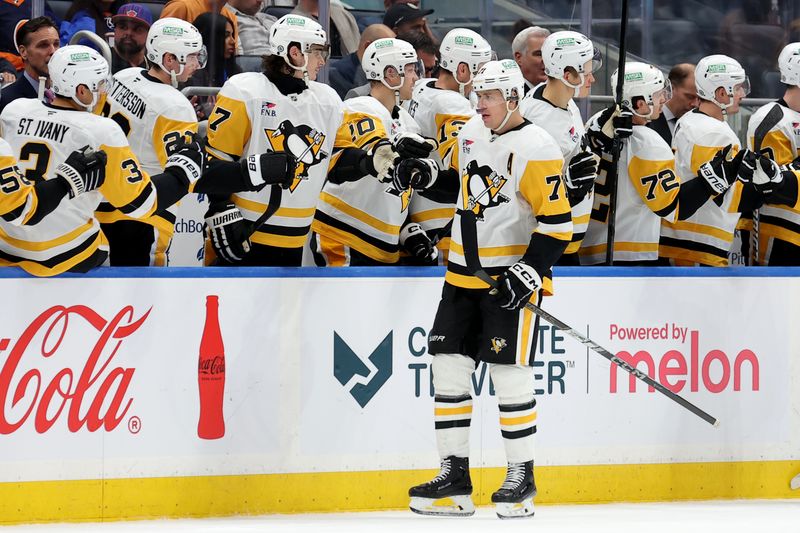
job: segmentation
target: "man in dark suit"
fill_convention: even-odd
[[[694,76],[695,65],[687,63],[674,65],[668,75],[672,88],[672,97],[662,108],[662,112],[659,118],[648,123],[648,127],[654,130],[671,146],[676,123],[679,118],[699,105]]]
[[[59,33],[54,23],[48,17],[38,17],[21,24],[16,33],[16,44],[24,63],[23,74],[12,84],[4,88],[0,94],[0,114],[8,103],[19,98],[38,98],[39,77],[48,77],[48,64],[52,55],[59,47]]]

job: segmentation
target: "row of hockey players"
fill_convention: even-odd
[[[208,150],[214,162],[242,160],[241,178],[219,186],[194,188],[213,198],[207,217],[209,262],[216,264],[299,265],[310,230],[315,261],[321,265],[397,264],[405,254],[405,262],[432,263],[440,251],[463,256],[463,250],[448,238],[462,173],[467,187],[478,187],[484,178],[476,168],[459,167],[458,130],[475,112],[469,100],[474,75],[493,56],[489,44],[473,31],[453,29],[442,42],[439,78],[418,81],[417,55],[408,44],[397,40],[373,42],[363,68],[372,82],[370,95],[341,103],[326,86],[313,82],[327,55],[327,39],[319,24],[293,15],[274,27],[275,48],[262,73],[248,73],[233,77],[223,87],[209,121]],[[648,264],[667,257],[673,264],[726,264],[738,211],[751,209],[774,186],[765,184],[760,198],[740,181],[725,195],[722,190],[737,176],[742,157],[726,162],[722,154],[711,164],[715,152],[731,143],[730,156],[739,149],[734,136],[722,120],[724,113],[734,113],[746,91],[746,77],[736,61],[713,55],[698,64],[698,92],[703,98],[700,111],[687,115],[685,123],[704,124],[722,136],[712,140],[676,134],[677,175],[662,147],[655,144],[641,125],[657,116],[670,91],[659,71],[646,65],[631,65],[624,92],[626,111],[613,117],[618,135],[631,135],[622,156],[615,258],[622,264]],[[545,128],[559,144],[565,161],[562,173],[569,194],[575,231],[560,264],[597,264],[604,258],[609,188],[604,181],[608,158],[609,121],[612,109],[592,119],[588,136],[573,98],[588,94],[600,58],[590,40],[575,32],[557,32],[546,39],[542,49],[547,82],[536,87],[520,102],[523,117]],[[198,127],[190,105],[173,87],[203,66],[205,54],[198,31],[189,23],[167,18],[150,29],[146,50],[153,66],[147,71],[135,68],[116,74],[107,96],[98,86],[99,112],[118,123],[145,175],[163,173],[168,156]],[[106,197],[95,212],[102,228],[64,240],[74,224],[56,239],[50,234],[35,245],[37,230],[15,229],[3,243],[7,261],[41,275],[79,269],[71,250],[85,258],[86,236],[94,236],[100,252],[111,247],[111,264],[165,264],[175,218],[173,206],[150,213],[124,212]],[[773,250],[787,250],[780,238],[791,231],[793,210],[777,201],[763,208],[761,258],[767,263]],[[6,137],[13,137],[31,182],[51,167],[49,157],[34,150],[53,152],[46,139],[16,135],[18,117],[7,113]],[[792,149],[787,137],[775,130],[763,142],[784,163]],[[706,161],[706,189],[693,179],[680,186],[680,176],[694,176]],[[481,205],[508,200],[505,195],[490,191],[477,201]],[[604,155],[596,188],[597,165],[593,151]],[[791,127],[793,110],[787,109],[783,126]],[[707,191],[716,198],[701,209]],[[700,127],[683,126],[679,131],[691,132]],[[355,182],[369,173],[376,179]],[[50,266],[36,268],[38,258]]]

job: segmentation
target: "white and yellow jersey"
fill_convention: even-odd
[[[19,170],[16,158],[10,145],[4,140],[0,138],[0,216],[4,221],[14,225],[21,225],[26,223],[34,214],[38,204],[38,197],[32,183],[23,176]]]
[[[143,69],[135,67],[123,70],[114,75],[114,84],[99,107],[102,114],[118,123],[126,136],[143,169],[151,176],[163,173],[166,160],[180,140],[187,134],[198,131],[198,125],[193,107],[185,96],[172,86],[152,77]],[[174,231],[175,214],[179,206],[175,205],[141,221],[153,226],[155,246],[151,253],[151,265],[163,266],[167,264],[166,253]],[[97,218],[102,223],[109,223],[131,219],[108,203],[104,202],[98,207]]]
[[[0,117],[4,138],[8,141],[17,157],[21,171],[28,176],[42,176],[46,179],[51,179],[56,166],[65,161],[70,153],[87,145],[96,150],[104,150],[108,157],[105,180],[100,188],[73,198],[65,197],[56,209],[36,225],[17,227],[0,220],[0,265],[18,265],[36,276],[47,276],[62,273],[108,248],[93,212],[104,199],[132,218],[142,218],[151,215],[156,207],[156,193],[148,174],[144,172],[119,126],[113,120],[82,111],[57,108],[33,99],[21,99],[8,104]]]
[[[729,266],[728,254],[733,242],[735,229],[740,216],[738,211],[742,193],[742,183],[737,180],[724,194],[704,204],[688,219],[674,222],[662,221],[658,256],[670,259],[678,265],[700,264],[710,266]],[[740,150],[739,139],[727,123],[695,110],[683,115],[677,123],[673,141],[677,174],[686,178],[697,175],[700,165],[712,159],[718,151],[728,145],[733,145],[732,155]]]
[[[461,128],[475,113],[468,99],[462,96],[456,91],[435,88],[436,79],[422,79],[415,86],[409,108],[409,112],[419,126],[421,135],[427,138],[434,138],[438,143],[438,149],[430,155],[437,161],[442,169],[458,169],[457,135]],[[453,218],[456,204],[435,202],[421,194],[415,194],[412,198],[410,209],[411,220],[420,224],[427,232],[441,232]],[[445,254],[449,246],[450,237],[442,237],[437,245]]]
[[[772,158],[780,165],[791,163],[796,157],[800,156],[800,113],[790,109],[782,99],[781,101],[764,105],[753,113],[748,124],[747,137],[748,148],[753,149],[755,130],[773,106],[778,105],[782,106],[783,118],[766,135],[762,143],[761,149],[769,151]],[[788,242],[796,246],[800,246],[800,211],[790,206],[765,204],[760,208],[759,227],[759,253],[758,264],[764,265],[769,263],[773,243],[776,239]]]
[[[564,163],[561,175],[565,175],[570,159],[581,151],[585,133],[584,123],[577,105],[571,99],[566,109],[555,106],[543,97],[543,92],[546,84],[542,83],[531,90],[520,102],[520,111],[524,118],[543,129],[550,134],[560,148]],[[564,254],[577,253],[587,229],[593,204],[593,193],[591,190],[584,198],[571,209],[574,230],[571,242]]]
[[[376,261],[389,264],[397,263],[399,257],[399,236],[401,228],[406,220],[413,190],[395,190],[391,183],[382,183],[374,176],[365,176],[359,180],[338,184],[327,182],[322,191],[312,227],[323,239],[347,246]],[[371,96],[365,96],[345,100],[345,117],[337,134],[335,144],[335,149],[357,148],[368,150],[371,145],[381,139],[393,140],[400,132],[419,133],[419,128],[410,115],[403,108],[397,108],[397,119],[393,117],[383,104]]]
[[[660,227],[662,218],[671,222],[676,220],[681,181],[675,170],[675,158],[670,147],[658,133],[643,125],[635,125],[631,136],[624,142],[618,165],[618,196],[615,220],[614,257],[615,261],[654,261],[658,259]],[[607,168],[612,163],[604,157],[595,187],[594,204],[589,225],[579,253],[581,264],[592,265],[603,263],[606,257],[610,190],[606,185]],[[589,124],[597,121],[600,113],[589,119]]]
[[[251,155],[288,150],[301,158],[295,180],[289,188],[283,191],[279,209],[251,238],[253,243],[284,248],[300,248],[304,246],[332,155],[334,140],[343,116],[342,103],[335,91],[326,85],[311,81],[307,89],[298,94],[283,95],[263,73],[242,73],[231,77],[221,89],[208,122],[208,150],[211,155],[223,160],[233,160]],[[260,191],[234,193],[231,198],[246,220],[255,221],[265,212],[270,200],[271,186]]]
[[[481,265],[487,273],[495,277],[522,257],[526,252],[534,234],[541,234],[566,243],[570,241],[573,227],[569,204],[561,175],[563,164],[561,151],[550,135],[541,128],[526,121],[520,126],[499,136],[493,135],[483,122],[480,116],[475,116],[462,127],[458,137],[460,169],[462,184],[457,203],[459,210],[471,209],[475,213],[478,253]],[[461,216],[457,210],[454,222],[450,252],[445,280],[452,285],[467,288],[488,288],[485,283],[472,275],[467,267],[461,225]],[[552,281],[547,275],[543,280],[543,288],[546,293],[552,293]]]

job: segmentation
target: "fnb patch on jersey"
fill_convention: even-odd
[[[271,102],[263,101],[261,107],[261,115],[264,116],[277,117],[277,104]]]

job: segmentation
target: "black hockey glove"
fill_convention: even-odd
[[[370,146],[365,155],[364,161],[366,173],[376,177],[382,182],[387,182],[391,181],[394,173],[396,159],[399,157],[390,141],[385,139],[381,139]]]
[[[248,236],[249,230],[249,225],[243,218],[241,213],[232,202],[221,202],[210,206],[205,216],[205,220],[207,227],[207,235],[217,256],[229,263],[236,263],[242,260],[250,250],[251,244]]]
[[[569,162],[564,178],[569,197],[573,200],[581,200],[591,191],[597,177],[598,167],[598,156],[588,151],[583,151],[573,156]]]
[[[436,148],[436,142],[432,139],[427,139],[415,133],[409,133],[405,132],[398,135],[394,142],[394,148],[401,158],[424,158],[428,157],[431,151]]]
[[[284,189],[288,189],[292,184],[296,176],[298,161],[293,154],[286,152],[271,152],[258,155],[252,155],[240,161],[243,174],[251,184],[254,190],[259,190],[267,185],[279,185]]]
[[[87,145],[80,149],[72,152],[63,163],[58,164],[55,170],[56,177],[65,180],[70,188],[69,197],[73,198],[81,194],[98,189],[104,183],[107,160],[107,154],[102,150],[95,151]]]
[[[504,309],[511,311],[521,309],[542,286],[542,279],[533,267],[522,261],[518,261],[501,274],[498,278],[498,282],[497,287],[491,290],[490,293],[496,302]]]
[[[753,174],[751,183],[758,193],[766,198],[782,188],[784,182],[783,169],[771,159],[764,156],[758,156],[756,164],[756,169]]]
[[[717,152],[711,160],[704,163],[698,168],[698,177],[703,178],[713,196],[724,193],[737,178],[741,168],[743,181],[748,181],[752,178],[753,166],[753,159],[749,150],[742,150],[735,157],[731,158],[730,155],[732,149],[732,145],[728,145]],[[748,160],[748,165],[743,165],[742,163],[746,156]]]
[[[438,250],[420,225],[416,223],[409,223],[401,229],[400,236],[400,244],[411,256],[422,264],[435,264],[438,254]]]
[[[411,188],[420,190],[429,188],[437,181],[439,170],[438,165],[433,159],[403,159],[399,163],[393,174],[393,186],[396,190],[401,191]]]
[[[205,170],[206,162],[206,156],[204,144],[201,138],[194,133],[190,133],[187,139],[182,139],[176,144],[174,149],[166,161],[164,170],[178,176],[187,186],[191,186],[199,180]]]

